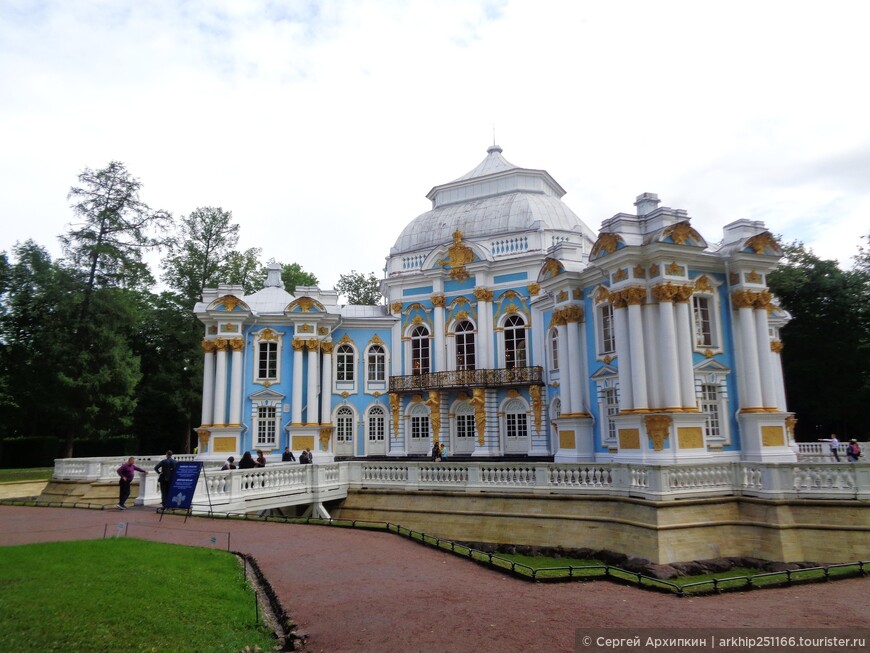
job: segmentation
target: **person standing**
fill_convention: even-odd
[[[850,442],[846,449],[847,459],[850,462],[857,462],[860,457],[862,453],[861,450],[860,445],[858,445],[857,440],[853,438]]]
[[[257,450],[258,455],[255,463],[257,467],[265,467],[267,462],[262,450]]]
[[[441,460],[441,449],[439,443],[435,442],[432,449],[431,453],[432,461],[436,462]]]
[[[154,469],[159,473],[158,482],[161,492],[161,502],[164,509],[168,507],[169,499],[169,492],[174,475],[176,466],[176,462],[173,458],[173,452],[169,449],[166,453],[166,457],[157,464]]]
[[[137,471],[147,475],[147,471],[135,465],[135,457],[129,457],[127,462],[121,465],[117,470],[119,477],[119,500],[116,508],[123,510],[127,510],[125,504],[131,493],[131,485]]]
[[[221,469],[221,471],[228,471],[235,470],[236,466],[234,463],[234,456],[229,456],[226,462]]]
[[[284,451],[282,455],[282,462],[290,462],[297,461],[295,457],[289,446],[286,446]]]
[[[832,455],[837,462],[841,462],[839,456],[839,451],[838,451],[840,443],[839,440],[835,434],[831,434],[831,438],[821,438],[817,441],[830,443],[830,450]]]
[[[238,468],[241,469],[250,469],[256,467],[256,464],[249,451],[245,451],[239,463]]]

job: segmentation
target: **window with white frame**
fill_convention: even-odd
[[[613,418],[618,414],[619,410],[618,392],[616,387],[604,387],[601,393],[603,402],[603,413],[605,417],[606,425],[606,437],[608,440],[615,441],[617,437],[617,433],[616,422]]]
[[[712,348],[717,347],[715,333],[713,316],[711,307],[712,301],[712,297],[701,295],[693,295],[693,310],[694,326],[695,346],[701,348]]]
[[[598,355],[601,356],[612,355],[616,352],[615,343],[615,334],[613,308],[609,301],[605,301],[596,308],[596,316]]]
[[[710,383],[705,383],[700,385],[700,409],[705,418],[705,437],[717,439],[721,437],[721,417],[720,394],[718,385]]]
[[[550,336],[549,340],[550,344],[551,364],[551,370],[559,370],[559,343],[558,332],[556,328],[550,329]]]
[[[255,446],[265,448],[274,448],[277,442],[277,415],[275,406],[260,406],[257,408],[255,429],[257,441]]]
[[[354,415],[352,409],[346,406],[342,406],[337,409],[336,414],[336,425],[335,429],[336,437],[336,443],[349,444],[353,442],[353,421]]]
[[[509,369],[522,368],[527,367],[526,342],[526,331],[524,319],[517,315],[510,315],[504,323],[504,342],[505,368]]]
[[[454,331],[455,337],[456,359],[456,370],[462,371],[475,369],[475,363],[476,359],[475,350],[475,341],[474,326],[469,320],[464,320],[457,323]]]
[[[466,402],[457,405],[455,411],[456,437],[460,439],[471,438],[475,438],[475,432],[474,409]]]
[[[429,373],[430,369],[430,342],[428,329],[424,326],[418,325],[411,331],[411,370],[413,375],[417,375]]]
[[[525,404],[519,400],[514,400],[507,403],[504,410],[505,414],[505,434],[507,438],[512,439],[528,436],[528,429],[527,412]]]
[[[410,421],[411,437],[413,440],[428,439],[429,435],[429,416],[428,411],[425,406],[419,405],[413,407],[410,416]]]
[[[336,381],[339,383],[353,383],[355,379],[354,362],[354,350],[352,346],[348,344],[342,344],[337,348],[335,356],[336,362]]]
[[[385,438],[386,414],[385,408],[377,404],[371,407],[368,412],[367,424],[368,440],[371,442],[383,442]]]
[[[273,341],[260,341],[258,344],[258,380],[268,380],[273,381],[277,379],[278,354],[278,343]]]
[[[367,355],[367,382],[383,382],[385,378],[386,355],[384,347],[380,345],[374,344],[369,347]]]

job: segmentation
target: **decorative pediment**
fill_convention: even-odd
[[[708,359],[703,361],[694,366],[695,373],[703,373],[707,372],[720,373],[730,373],[730,368],[713,358]]]
[[[609,233],[601,233],[590,251],[590,261],[596,260],[604,257],[626,246],[625,242],[619,234]]]
[[[692,227],[688,221],[684,221],[668,226],[663,230],[659,239],[660,242],[671,243],[676,245],[698,247],[705,248],[707,244],[701,235]]]
[[[210,303],[207,310],[211,311],[232,312],[250,312],[250,309],[246,303],[239,298],[233,295],[226,295],[216,299]]]
[[[611,365],[605,364],[598,369],[590,378],[594,381],[601,381],[612,378],[618,376],[618,370]]]
[[[563,264],[555,258],[546,258],[539,272],[537,281],[541,282],[555,277],[562,273],[565,269]]]
[[[297,313],[326,312],[324,305],[315,299],[308,297],[300,297],[289,304],[284,310],[285,313]]]
[[[769,231],[765,231],[749,238],[744,243],[741,249],[742,252],[763,255],[781,257],[783,253],[779,245],[773,236]]]
[[[285,395],[277,392],[268,388],[265,388],[249,395],[249,399],[253,402],[258,403],[269,401],[279,402],[283,401]]]

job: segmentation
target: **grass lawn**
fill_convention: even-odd
[[[93,653],[118,650],[127,653],[205,653],[236,652],[256,646],[267,652],[277,643],[270,631],[258,621],[254,594],[236,557],[225,551],[148,542],[129,538],[115,538],[102,540],[35,544],[0,548],[0,651],[25,651]]]
[[[24,481],[49,480],[53,474],[54,468],[48,467],[46,468],[14,469],[0,469],[0,483],[9,482]]]

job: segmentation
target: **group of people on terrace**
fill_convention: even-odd
[[[857,462],[862,455],[862,451],[856,439],[852,438],[846,448],[846,457],[849,462]],[[829,443],[831,455],[837,462],[841,462],[839,453],[840,441],[836,435],[832,433],[830,438],[819,438],[818,441]]]

